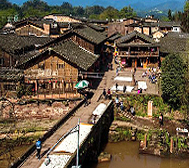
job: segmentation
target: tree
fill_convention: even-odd
[[[91,7],[87,6],[85,9],[85,16],[88,17],[91,15],[100,15],[105,9],[105,8],[101,6],[96,5]]]
[[[172,20],[172,13],[170,9],[168,11],[168,17],[171,22]]]
[[[70,15],[72,13],[73,9],[72,5],[71,4],[67,2],[63,2],[62,6],[61,4],[61,9],[62,13],[66,15]]]
[[[162,96],[165,102],[167,102],[172,108],[176,109],[180,107],[182,103],[183,94],[185,89],[185,81],[184,77],[185,73],[185,66],[182,58],[177,54],[169,54],[162,63],[162,80],[161,84],[162,90]]]
[[[84,11],[83,7],[79,6],[78,7],[74,7],[73,10],[73,14],[76,16],[81,16],[79,17],[84,16]]]
[[[12,8],[11,8],[4,10],[0,10],[0,28],[7,23],[8,19],[8,18],[12,21],[14,16],[17,14],[18,14],[16,10]]]
[[[3,10],[13,7],[11,6],[13,5],[6,0],[0,0],[0,9]]]
[[[102,20],[108,19],[110,21],[113,19],[118,19],[119,17],[119,11],[116,9],[110,6],[106,8],[104,12],[101,13],[99,18]]]
[[[28,1],[24,3],[22,7],[23,13],[27,13],[29,9],[30,10],[35,9],[33,10],[38,11],[38,13],[43,12],[47,12],[49,11],[49,7],[47,3],[43,1],[39,0],[30,0],[32,1]]]
[[[92,19],[99,20],[99,15],[93,14],[92,13],[89,17],[89,19]]]
[[[121,19],[122,18],[127,18],[131,17],[136,16],[136,14],[133,9],[129,6],[127,7],[125,7],[121,9],[119,13]]]
[[[160,19],[161,21],[165,21],[166,22],[170,21],[168,17],[164,16],[163,15]]]
[[[183,96],[183,99],[182,100],[187,112],[189,118],[189,105],[188,107],[189,103],[189,58],[188,54],[184,54],[182,55],[185,65],[185,73],[184,77],[185,83],[185,88]],[[189,50],[189,46],[188,46],[189,44],[187,44],[187,51]]]
[[[187,0],[184,7],[184,12],[182,17],[181,24],[183,31],[188,32],[189,32],[189,1]]]

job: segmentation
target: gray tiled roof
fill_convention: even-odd
[[[79,67],[85,70],[87,70],[95,63],[99,56],[92,53],[80,47],[71,40],[67,40],[67,41],[62,42],[57,45],[53,48],[53,50],[65,59],[75,64]]]
[[[1,48],[7,52],[10,53],[14,54],[15,52],[15,50],[19,50],[23,48],[32,47],[34,47],[36,45],[44,45],[54,40],[54,39],[47,37],[43,37],[27,36],[18,36],[14,34],[9,34],[5,35],[0,35],[0,48]]]
[[[181,22],[167,22],[163,21],[165,22],[161,21],[159,22],[158,23],[159,27],[171,27],[176,26],[180,27]]]
[[[97,31],[100,31],[101,32],[105,30],[105,28],[99,26],[91,23],[86,24],[93,29]]]
[[[29,52],[25,54],[21,55],[18,56],[18,62],[16,66],[17,67],[19,67],[24,64],[35,58],[38,58],[36,57],[40,56],[46,52],[48,52],[48,50],[45,50],[41,52],[37,51],[39,50],[35,50],[30,52]]]
[[[55,52],[60,55],[59,56],[68,61],[74,64],[78,67],[84,70],[87,70],[95,63],[99,56],[92,53],[80,47],[76,44],[70,39],[62,42],[60,42],[55,46],[50,49]],[[27,52],[29,53],[22,55],[20,55],[19,60],[17,67],[21,67],[22,65],[31,61],[36,58],[41,56],[45,54],[47,54],[48,50],[47,49],[42,52],[36,51]]]
[[[166,53],[183,52],[187,52],[189,45],[189,34],[187,33],[175,33],[172,32],[168,33],[165,37],[160,39],[160,52]]]
[[[92,43],[99,44],[105,41],[107,37],[102,33],[100,32],[98,32],[91,28],[86,25],[81,25],[79,26],[75,28],[74,28],[73,32],[88,40],[92,42]]]
[[[140,33],[136,31],[133,32],[129,34],[124,36],[117,40],[117,45],[121,45],[119,44],[124,43],[128,41],[134,37],[136,36],[137,38],[137,36],[143,39],[149,43],[153,43],[151,44],[155,43],[156,44],[154,40],[148,36],[144,34]]]
[[[113,41],[121,37],[122,36],[118,33],[117,33],[115,34],[114,34],[106,40],[110,41]]]

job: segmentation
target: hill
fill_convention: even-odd
[[[167,9],[176,10],[181,10],[184,5],[185,1],[186,0],[169,1],[171,0],[142,0],[144,1],[136,0],[129,1],[127,0],[89,0],[62,0],[43,0],[46,2],[50,5],[60,5],[64,2],[68,2],[74,6],[82,6],[82,7],[98,5],[105,7],[110,6],[112,6],[118,9],[120,9],[124,7],[129,5],[137,11],[143,11],[153,9],[155,8],[163,10],[169,10]],[[25,2],[27,1],[25,0],[10,0],[11,3],[15,3],[21,5]]]

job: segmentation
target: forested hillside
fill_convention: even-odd
[[[137,15],[137,12],[130,6],[123,6],[119,11],[115,6],[113,7],[111,6],[105,7],[97,5],[91,6],[81,7],[83,6],[73,6],[68,2],[64,2],[60,5],[53,6],[46,3],[46,2],[39,0],[31,0],[24,3],[20,6],[19,5],[10,3],[8,0],[0,0],[0,27],[1,27],[7,22],[16,21],[24,18],[33,17],[42,17],[46,15],[54,13],[66,15],[70,15],[80,17],[85,17],[85,18],[102,20],[109,19],[107,20],[132,17]],[[187,0],[184,9],[184,13],[179,11],[177,12],[172,12],[170,9],[167,13],[162,14],[159,10],[155,11],[153,10],[149,11],[149,14],[157,16],[159,14],[159,18],[165,21],[178,21],[183,20],[183,24],[187,26],[188,14],[187,16],[187,12],[189,7],[188,2]],[[141,13],[141,14],[144,18],[146,13]]]

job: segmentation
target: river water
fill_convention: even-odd
[[[189,158],[187,159],[166,158],[161,158],[156,156],[139,154],[138,152],[139,142],[131,142],[123,141],[125,142],[113,143],[108,143],[103,151],[112,154],[112,158],[110,162],[99,163],[96,165],[90,165],[90,168],[189,168]]]

